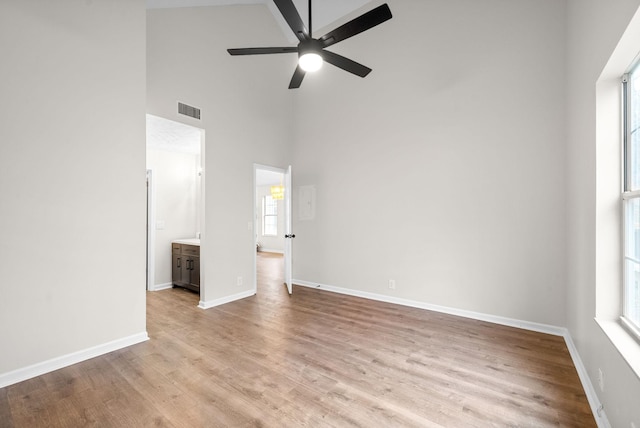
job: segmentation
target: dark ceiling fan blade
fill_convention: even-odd
[[[294,53],[298,51],[297,47],[261,47],[257,48],[238,48],[226,49],[230,55],[246,55],[269,54]]]
[[[274,2],[280,11],[282,15],[298,39],[302,41],[309,39],[309,33],[302,20],[292,0],[274,0]]]
[[[298,65],[293,75],[289,85],[289,89],[294,89],[299,88],[305,75],[305,71]]]
[[[323,45],[323,47],[327,47],[365,31],[386,21],[393,17],[387,3],[380,6],[369,11],[333,30],[318,39]]]
[[[320,54],[325,61],[335,66],[358,76],[364,77],[370,73],[372,69],[340,55],[334,53],[326,50],[322,50]]]

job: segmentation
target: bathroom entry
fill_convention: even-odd
[[[183,239],[200,239],[200,235],[203,218],[203,158],[204,130],[185,124],[151,115],[147,115],[147,179],[148,187],[147,210],[147,289],[153,291],[172,287],[172,241]]]

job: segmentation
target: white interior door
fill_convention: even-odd
[[[284,185],[285,227],[284,254],[284,267],[285,281],[289,294],[292,294],[292,241],[295,236],[292,231],[292,196],[291,173],[291,166],[289,166],[284,175]]]

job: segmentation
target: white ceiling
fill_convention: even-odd
[[[201,142],[201,129],[177,122],[147,114],[146,123],[147,148],[161,150],[192,154],[199,154]]]
[[[268,170],[256,169],[256,186],[275,185],[282,185],[284,176],[282,173],[280,173]]]
[[[253,4],[266,3],[268,0],[147,0],[146,3],[147,9],[162,8],[191,7],[204,6],[208,6],[240,4]]]
[[[291,40],[297,40],[280,14],[272,0],[146,0],[147,9],[187,7],[231,5],[244,4],[266,4],[287,37]],[[360,8],[372,0],[318,0],[313,5],[313,29],[322,29],[327,27],[332,23]],[[303,21],[307,24],[308,18],[308,0],[293,0],[294,5],[296,6]],[[316,38],[323,34],[318,34],[314,31]]]

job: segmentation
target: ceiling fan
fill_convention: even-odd
[[[300,42],[296,47],[266,47],[227,49],[230,55],[247,55],[293,53],[298,53],[299,61],[289,85],[289,89],[299,88],[306,73],[318,70],[324,61],[353,74],[364,78],[372,69],[342,56],[324,49],[330,46],[365,31],[390,19],[392,15],[388,5],[384,4],[373,9],[346,23],[317,39],[312,37],[312,13],[311,0],[309,0],[309,29],[306,28],[292,0],[273,0],[284,18]]]

